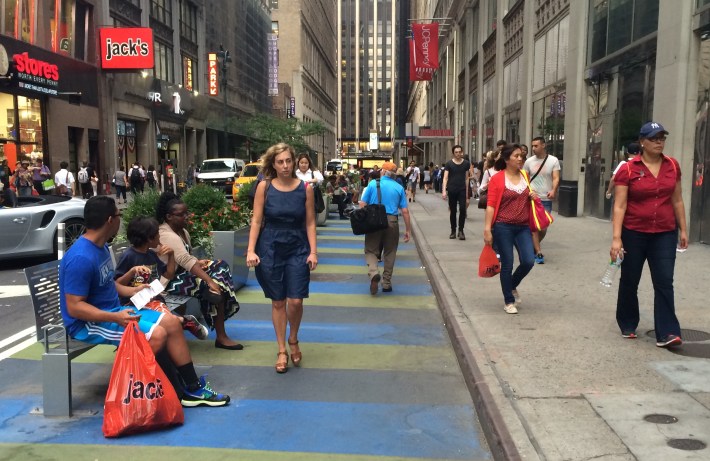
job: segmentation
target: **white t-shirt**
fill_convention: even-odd
[[[304,174],[300,169],[296,169],[296,176],[300,179],[307,182],[314,178],[317,180],[317,184],[320,185],[324,179],[322,175],[319,171],[313,171],[309,169]]]
[[[484,172],[480,187],[479,186],[478,192],[480,193],[486,190],[487,190],[489,181],[490,181],[491,177],[498,173],[498,170],[496,170],[492,167]]]
[[[405,174],[405,177],[408,177],[408,181],[411,182],[418,182],[420,175],[420,171],[418,167],[414,166],[415,167],[408,167]],[[413,174],[409,175],[413,168],[414,172]]]
[[[617,174],[617,173],[622,166],[628,162],[624,160],[620,162],[614,170],[612,174],[612,176]]]
[[[552,173],[561,169],[559,161],[554,155],[548,155],[547,161],[545,163],[540,172],[531,183],[531,188],[537,193],[541,200],[548,201],[547,194],[552,190],[553,186]],[[524,165],[523,169],[528,172],[529,178],[535,175],[546,157],[541,159],[534,155],[527,159]]]
[[[74,177],[72,173],[65,169],[60,169],[55,175],[54,181],[56,186],[63,185],[67,187],[71,192],[72,186],[75,181]]]

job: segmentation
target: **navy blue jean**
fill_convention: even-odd
[[[518,286],[534,265],[534,254],[531,231],[528,225],[517,225],[498,222],[493,226],[492,231],[494,242],[494,248],[500,256],[501,262],[500,282],[505,302],[505,304],[513,304],[515,299],[512,293]],[[517,250],[520,263],[513,273],[514,257],[513,248]]]
[[[680,336],[680,325],[675,313],[673,280],[677,241],[677,230],[659,233],[645,233],[622,228],[622,244],[625,252],[623,262],[621,266],[621,275],[618,292],[616,316],[618,325],[622,332],[635,331],[639,322],[639,312],[638,287],[644,264],[648,261],[654,289],[654,320],[656,337],[658,341],[669,334]]]

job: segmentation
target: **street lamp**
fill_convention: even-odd
[[[227,77],[228,63],[232,62],[231,56],[229,51],[224,49],[223,45],[220,43],[220,50],[217,54],[222,64],[221,68],[222,72],[222,76],[224,107],[223,106],[224,116],[223,115],[224,123],[224,148],[225,150],[223,154],[229,155],[228,136],[227,130],[228,126],[228,122],[227,91],[228,81]]]

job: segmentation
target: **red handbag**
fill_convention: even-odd
[[[105,437],[114,437],[139,432],[144,432],[178,424],[183,424],[184,418],[182,407],[175,391],[163,371],[157,363],[150,346],[143,333],[139,330],[136,322],[130,322],[124,332],[116,356],[105,401],[104,410],[103,433]]]
[[[554,220],[550,213],[545,209],[540,198],[536,197],[530,201],[531,207],[529,215],[529,226],[532,232],[537,232],[546,229]],[[533,192],[530,186],[530,182],[528,181],[527,174],[524,170],[520,170],[525,179],[531,194]]]
[[[501,269],[500,262],[493,248],[489,245],[484,245],[479,258],[479,268],[478,275],[482,278],[490,278],[500,273]]]

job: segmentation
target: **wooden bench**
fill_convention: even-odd
[[[45,416],[72,416],[71,369],[71,360],[94,347],[96,345],[74,340],[68,336],[60,311],[59,268],[60,261],[56,260],[26,268],[25,273],[29,288],[35,315],[37,339],[44,344],[44,351],[42,357],[42,374],[43,412]]]

